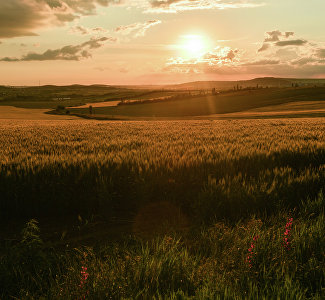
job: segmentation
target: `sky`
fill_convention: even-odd
[[[0,0],[0,85],[22,85],[55,84],[59,85],[78,84],[107,84],[111,85],[124,84],[168,84],[202,80],[236,80],[270,76],[277,77],[325,78],[325,0],[111,0]]]

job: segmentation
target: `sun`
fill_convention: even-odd
[[[181,47],[184,57],[185,56],[189,58],[198,58],[207,51],[208,46],[206,42],[204,37],[200,35],[195,35],[192,34],[188,35],[184,35],[182,36]]]

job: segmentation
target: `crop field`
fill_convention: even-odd
[[[93,110],[93,114],[103,117],[112,118],[115,116],[129,117],[172,118],[176,119],[182,117],[207,116],[217,114],[221,114],[241,112],[253,109],[272,107],[276,110],[278,105],[285,105],[292,102],[319,102],[318,106],[324,109],[325,99],[325,87],[304,87],[302,88],[276,88],[230,91],[214,95],[203,95],[200,97],[185,96],[174,101],[164,101],[156,103],[151,103],[132,105],[123,105],[115,107],[99,107]],[[81,115],[85,115],[89,114],[89,108],[74,108],[69,111]]]
[[[325,123],[323,118],[261,120],[115,121],[108,122],[81,120],[38,121],[0,120],[0,211],[2,223],[26,223],[20,237],[14,234],[0,244],[0,298],[34,299],[38,298],[69,299],[237,299],[323,299],[325,284],[325,217],[324,212],[325,198],[322,192],[325,186]],[[67,228],[70,220],[78,220],[81,236],[93,225],[97,233],[112,225],[118,233],[118,226],[112,224],[126,218],[131,225],[127,236],[121,233],[118,242],[102,235],[97,242],[73,244]],[[58,220],[55,229],[59,234],[57,241],[42,235],[42,227],[50,231],[46,220]]]
[[[126,99],[135,99],[139,100],[165,96],[169,96],[181,93],[181,95],[184,91],[155,89],[151,89],[139,87],[136,88],[112,86],[98,85],[84,86],[80,85],[62,86],[50,86],[30,87],[8,87],[0,86],[0,106],[9,106],[7,105],[23,108],[27,108],[40,109],[44,108],[49,109],[53,109],[60,105],[68,107],[71,106],[83,105],[87,103],[110,101],[120,101]]]
[[[199,208],[194,200],[200,198],[219,208],[215,210],[206,210],[212,214],[203,218],[213,217],[217,214],[224,216],[242,217],[243,213],[275,209],[279,202],[292,207],[301,199],[316,195],[324,184],[325,126],[323,119],[302,119],[298,121],[195,121],[125,122],[95,123],[84,121],[36,124],[21,122],[15,125],[1,124],[0,142],[2,213],[9,217],[22,216],[33,217],[44,214],[83,213],[101,211],[107,206],[107,211],[112,212],[116,206],[135,208],[151,201],[173,201],[194,215]],[[214,203],[214,199],[218,197],[218,203]]]

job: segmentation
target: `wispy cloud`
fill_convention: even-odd
[[[110,37],[102,37],[100,38],[93,38],[81,44],[77,45],[70,45],[57,49],[49,49],[42,53],[31,52],[19,58],[11,57],[5,57],[0,59],[0,61],[12,62],[23,61],[38,61],[59,60],[78,61],[82,59],[86,59],[92,57],[91,51],[98,48],[102,47],[107,41],[114,42],[117,40]]]
[[[122,26],[117,27],[115,30],[116,33],[120,33],[124,35],[131,35],[135,37],[137,37],[144,36],[147,30],[150,28],[159,24],[161,24],[161,21],[159,20],[152,20],[142,23],[140,22]]]
[[[175,13],[179,11],[193,10],[214,9],[242,8],[249,8],[256,7],[265,5],[262,2],[254,0],[231,0],[233,1],[227,0],[150,0],[149,2],[150,6],[147,12],[156,12]]]
[[[109,31],[101,27],[91,28],[87,28],[81,25],[76,25],[78,26],[71,27],[71,28],[69,31],[70,33],[82,35],[99,34],[106,33]]]
[[[215,48],[215,49],[204,54],[199,57],[187,59],[181,58],[183,57],[172,58],[167,61],[165,70],[173,72],[184,73],[188,73],[192,72],[199,73],[203,73],[210,72],[212,69],[219,70],[226,67],[234,67],[238,65],[240,56],[240,51],[237,49],[233,49],[229,47],[219,47],[221,46]]]

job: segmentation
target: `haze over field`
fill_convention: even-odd
[[[75,83],[88,84],[96,83],[105,84],[171,84],[202,80],[236,80],[267,76],[311,78],[323,78],[325,74],[325,51],[324,20],[325,2],[321,0],[308,1],[300,0],[206,0],[168,0],[131,0],[95,0],[83,1],[61,0],[0,0],[0,84],[9,85],[30,85],[47,84],[59,84],[63,85]]]

